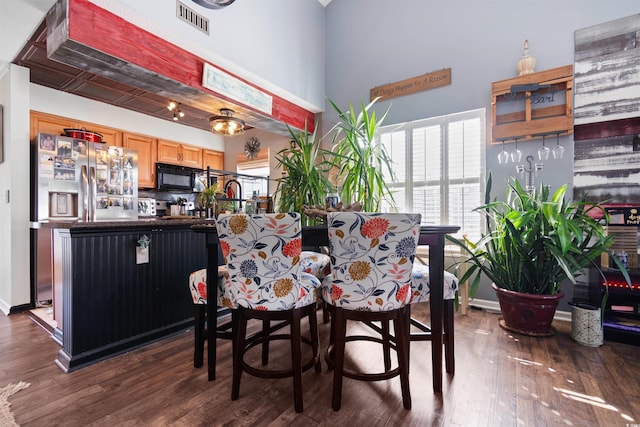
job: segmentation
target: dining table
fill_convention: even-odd
[[[444,254],[446,235],[458,232],[460,226],[448,225],[421,225],[418,246],[429,246],[430,313],[433,389],[436,393],[442,393],[443,347],[443,318]],[[193,224],[192,229],[196,232],[206,234],[207,265],[207,278],[218,278],[218,266],[223,265],[224,261],[221,255],[215,223]],[[218,307],[214,304],[207,304],[207,346],[208,380],[214,380],[216,373],[216,334],[218,315]],[[307,247],[320,247],[329,246],[327,226],[321,225],[302,226],[302,246]],[[217,301],[217,288],[215,280],[207,280],[207,301]]]

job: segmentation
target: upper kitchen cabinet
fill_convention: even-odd
[[[159,139],[157,143],[157,161],[163,163],[168,163],[197,168],[202,168],[203,156],[203,150],[198,147],[186,145],[170,141],[162,140]]]
[[[123,144],[125,148],[133,149],[138,152],[138,188],[155,188],[155,168],[157,148],[156,147],[157,143],[155,138],[148,137],[143,135],[134,134],[125,132],[123,135]]]
[[[30,138],[31,140],[35,139],[38,133],[47,133],[55,135],[64,135],[64,128],[74,128],[78,124],[76,120],[39,112],[32,111],[30,115]]]
[[[122,146],[122,134],[121,130],[107,127],[90,123],[81,122],[77,120],[45,113],[32,111],[30,117],[30,139],[34,139],[38,133],[49,133],[55,135],[65,135],[65,129],[80,129],[101,134],[103,143],[115,146]]]
[[[94,124],[87,124],[80,123],[79,128],[98,133],[102,135],[102,142],[108,145],[121,147],[123,146],[122,137],[122,131],[120,130]]]
[[[203,158],[202,169],[207,169],[207,167],[218,170],[224,170],[224,152],[204,149],[203,152]]]

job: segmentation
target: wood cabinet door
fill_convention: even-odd
[[[205,171],[209,167],[213,169],[220,170],[224,170],[224,152],[212,150],[208,150],[204,149],[203,152],[203,160],[202,167]]]
[[[177,164],[181,164],[181,144],[169,141],[161,140],[157,140],[157,161],[163,163]]]
[[[75,120],[49,114],[32,111],[30,115],[30,138],[31,140],[35,139],[38,133],[49,133],[57,136],[64,135],[64,128],[73,128],[77,127],[77,123]]]
[[[102,140],[105,144],[113,146],[123,147],[122,135],[122,131],[118,129],[114,129],[109,127],[98,125],[90,123],[81,123],[79,128],[84,128],[85,130],[98,133],[102,135]]]
[[[128,133],[123,133],[123,146],[126,148],[136,150],[138,154],[138,188],[155,188],[156,184],[155,182],[156,144],[156,139],[146,136]]]
[[[185,166],[197,168],[202,168],[202,148],[197,147],[188,145],[182,145],[181,154],[181,164]]]

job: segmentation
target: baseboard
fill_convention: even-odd
[[[499,304],[497,301],[477,299],[470,299],[470,307],[474,307],[482,309],[496,312],[500,312]],[[557,310],[554,317],[554,320],[571,322],[571,312]]]

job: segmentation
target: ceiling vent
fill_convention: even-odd
[[[209,20],[196,12],[179,1],[176,1],[176,16],[180,19],[198,29],[204,33],[208,35],[209,33]]]

